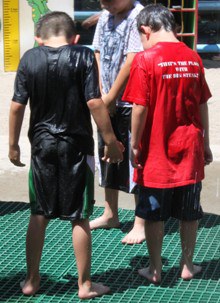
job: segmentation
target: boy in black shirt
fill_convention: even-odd
[[[40,286],[39,266],[43,247],[46,227],[50,219],[57,218],[71,221],[73,244],[77,263],[78,275],[79,297],[83,299],[99,296],[108,292],[109,288],[101,284],[92,283],[90,275],[91,263],[91,237],[88,219],[92,212],[94,201],[94,144],[92,134],[91,113],[106,142],[106,148],[103,160],[111,162],[120,162],[123,158],[122,152],[123,146],[116,139],[112,129],[106,108],[100,97],[96,62],[92,51],[85,47],[72,45],[75,35],[74,22],[67,14],[60,12],[53,12],[41,17],[36,27],[36,40],[40,46],[26,52],[20,62],[16,77],[14,95],[11,103],[9,129],[9,159],[15,166],[22,166],[20,159],[19,137],[26,105],[29,99],[31,112],[28,136],[31,144],[31,164],[29,178],[29,186],[31,209],[31,214],[27,234],[26,245],[27,275],[25,281],[21,283],[23,294],[32,295],[36,293]]]

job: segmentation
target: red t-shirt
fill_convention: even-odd
[[[204,77],[204,70],[202,62],[197,53],[193,51],[181,42],[160,42],[153,47],[136,55],[132,64],[129,81],[123,96],[123,100],[148,107],[148,113],[146,123],[140,145],[140,159],[144,169],[134,171],[134,181],[141,185],[148,187],[161,188],[168,188],[193,184],[200,181],[204,178],[204,159],[203,130],[201,124],[199,112],[199,105],[207,101],[211,96],[210,92]]]

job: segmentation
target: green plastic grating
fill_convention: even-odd
[[[220,303],[220,221],[220,216],[208,214],[200,221],[197,243],[195,253],[195,262],[202,265],[203,271],[190,281],[184,281],[179,277],[180,244],[178,230],[178,222],[172,218],[166,223],[162,257],[163,257],[163,270],[162,283],[158,286],[150,284],[136,273],[139,268],[147,266],[148,262],[148,255],[145,243],[131,246],[121,244],[121,240],[133,225],[134,211],[120,209],[119,213],[121,224],[121,229],[103,230],[96,230],[92,232],[93,242],[92,271],[92,280],[98,282],[102,282],[111,287],[111,293],[102,297],[89,300],[85,302],[120,303],[136,303],[140,302],[161,303]],[[29,208],[28,204],[16,202],[0,202],[0,251],[1,255],[0,264],[0,302],[24,302],[42,303],[51,302],[55,303],[62,302],[82,302],[77,295],[77,274],[75,260],[72,249],[71,230],[69,222],[56,220],[52,221],[48,227],[41,265],[41,273],[42,279],[40,291],[33,297],[26,297],[22,295],[19,286],[19,282],[24,279],[26,267],[25,262],[25,238],[29,215]],[[97,217],[102,213],[103,208],[97,206],[92,217]]]

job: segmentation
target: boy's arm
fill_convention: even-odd
[[[100,63],[100,52],[99,51],[95,51],[95,56],[97,64],[99,77],[99,84],[100,92],[102,92],[102,85],[101,78]]]
[[[20,158],[20,148],[18,143],[19,141],[20,133],[24,115],[25,109],[26,106],[22,104],[12,101],[11,104],[9,116],[9,152],[8,156],[11,162],[16,166],[23,166],[26,164],[21,163]]]
[[[85,27],[83,28],[88,29],[93,26],[97,24],[98,21],[101,14],[102,13],[97,13],[99,14],[95,14],[89,17],[82,22],[82,27]]]
[[[104,156],[102,159],[104,161],[115,163],[119,162],[123,160],[123,155],[124,147],[121,142],[117,141],[113,131],[108,113],[106,108],[102,100],[100,99],[92,99],[87,102],[87,104],[96,124],[101,133],[101,134],[106,145]]]
[[[143,106],[141,105],[133,104],[132,112],[131,125],[131,162],[133,167],[140,169],[142,168],[142,165],[139,160],[139,146],[145,125],[148,112],[148,107]]]
[[[207,102],[200,104],[200,113],[201,121],[204,131],[204,151],[205,165],[206,165],[210,164],[213,160],[213,157],[212,152],[210,148],[209,137],[209,124],[208,107]]]
[[[135,55],[137,54],[135,53],[128,53],[126,59],[126,60],[119,72],[110,90],[107,95],[102,96],[102,98],[108,109],[110,113],[111,114],[113,114],[115,112],[116,100],[117,98],[125,87],[128,79],[129,77],[131,65]]]

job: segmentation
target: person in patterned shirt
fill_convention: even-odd
[[[101,161],[104,149],[104,143],[99,133],[98,136],[99,145],[100,185],[105,189],[105,209],[103,215],[90,222],[90,229],[105,228],[116,228],[120,226],[118,214],[118,195],[120,190],[129,193],[135,193],[135,185],[132,181],[133,175],[133,170],[129,160],[130,130],[131,106],[129,103],[125,103],[121,101],[121,97],[128,78],[132,61],[136,53],[142,50],[142,47],[136,23],[136,17],[143,8],[139,1],[129,0],[101,0],[102,15],[99,18],[94,37],[93,45],[99,68],[100,80],[100,86],[102,98],[108,109],[110,115],[113,128],[117,137],[122,142],[125,147],[124,158],[123,162],[116,164],[106,164]],[[129,244],[141,243],[145,240],[144,229],[144,221],[136,217],[132,230],[122,239],[122,243]]]

